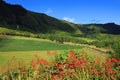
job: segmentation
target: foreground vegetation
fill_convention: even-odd
[[[30,62],[29,65],[26,65],[24,61],[25,60],[17,60],[16,56],[14,56],[8,61],[6,65],[0,68],[0,79],[3,80],[119,80],[120,78],[120,60],[116,57],[118,56],[114,55],[112,56],[114,57],[110,58],[107,56],[106,55],[106,60],[102,60],[99,58],[97,58],[93,60],[89,59],[90,58],[86,55],[85,51],[82,51],[80,55],[72,50],[70,52],[65,54],[61,56],[59,56],[61,55],[56,53],[58,52],[52,52],[48,51],[47,55],[54,56],[55,58],[55,60],[51,62],[44,59],[37,55],[35,55],[35,59],[34,57]]]

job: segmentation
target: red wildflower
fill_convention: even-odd
[[[75,54],[75,53],[72,49],[69,54],[69,56],[70,58],[74,56]]]
[[[38,57],[36,60],[36,64],[39,65],[40,65],[40,59]]]
[[[79,59],[81,60],[78,60],[74,62],[75,66],[76,67],[77,67],[81,68],[85,62],[85,60],[83,59]]]
[[[49,66],[49,62],[44,59],[41,59],[39,60],[41,65],[44,65]]]
[[[58,54],[57,51],[52,52],[53,55],[57,55]]]
[[[51,80],[62,80],[62,76],[60,76],[57,74],[53,74]]]
[[[117,58],[116,54],[113,54],[112,62],[118,63],[119,61]]]
[[[98,72],[96,68],[93,69],[93,74],[99,75],[98,74]]]
[[[115,75],[117,73],[115,71],[111,70],[110,73],[111,75]]]
[[[104,78],[108,78],[110,76],[106,75],[105,74]]]
[[[82,57],[86,56],[85,52],[86,51],[82,50],[81,56],[84,56]]]
[[[58,70],[59,68],[59,71],[63,71],[64,69],[64,65],[61,61],[61,63],[57,63],[56,66]]]
[[[30,67],[34,69],[32,70],[36,70],[37,69],[37,65],[35,63],[33,59],[31,62],[30,60]]]
[[[106,66],[106,69],[107,71],[111,71],[112,70],[110,66]]]
[[[22,69],[22,74],[25,74],[27,71],[26,66],[23,66]]]
[[[9,70],[12,69],[12,65],[10,61],[8,61],[7,64],[7,66]]]
[[[36,55],[36,64],[39,65],[44,65],[48,66],[49,64],[49,62],[44,59],[40,59],[38,55]],[[34,62],[34,64],[35,64],[35,63]]]
[[[118,76],[118,79],[120,79],[120,76]]]
[[[72,50],[71,50],[68,57],[69,58],[76,61],[77,59],[76,55],[75,57],[75,52]]]
[[[52,75],[52,76],[51,80],[54,80],[58,79],[58,75]]]
[[[96,58],[97,65],[98,63],[100,66],[100,62],[101,62],[100,58]]]
[[[52,55],[56,55],[57,53],[57,51],[52,51],[54,52],[47,51],[47,54]]]
[[[0,68],[0,72],[2,72],[7,70],[6,66],[2,66],[4,67]]]
[[[106,65],[111,65],[111,60],[107,55],[106,58]]]
[[[70,69],[74,69],[75,67],[74,63],[70,61],[67,61],[67,67]]]
[[[120,69],[120,66],[116,67]]]
[[[14,71],[18,71],[18,66],[16,65],[14,65]]]

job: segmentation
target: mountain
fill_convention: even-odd
[[[32,12],[32,11],[27,10],[21,6],[19,5],[14,5],[4,2],[6,1],[0,0],[0,27],[4,27],[10,29],[24,31],[26,31],[34,33],[54,33],[56,31],[66,32],[70,33],[85,34],[103,33],[108,34],[120,34],[120,25],[114,24],[115,23],[99,24],[76,24],[72,23],[62,20],[57,19],[47,15],[43,13]]]
[[[0,0],[0,26],[2,26],[12,29],[17,29],[19,26],[19,30],[23,30],[32,32],[36,33],[43,32],[41,33],[52,32],[53,30],[57,30],[69,32],[74,32],[74,29],[69,25],[65,23],[64,23],[57,19],[49,16],[45,14],[41,13],[37,13],[29,11],[23,8],[22,6],[18,5],[12,5],[7,3],[2,0]]]
[[[114,23],[108,23],[104,24],[90,24],[80,25],[79,29],[84,33],[87,34],[91,34],[94,33],[92,34],[97,33],[112,34],[120,34],[120,25],[118,25]]]

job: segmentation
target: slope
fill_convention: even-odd
[[[74,29],[69,25],[60,21],[60,20],[54,18],[42,13],[37,13],[29,11],[23,8],[22,6],[18,5],[12,5],[5,2],[1,0],[0,1],[0,26],[9,28],[13,29],[22,30],[29,31],[35,33],[48,33],[53,31],[56,30],[64,31],[69,32],[74,32]]]

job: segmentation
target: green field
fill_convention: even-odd
[[[82,53],[80,52],[84,49],[86,52],[91,58],[91,59],[97,57],[102,57],[102,55],[98,55],[101,53],[95,51],[95,50],[90,51],[90,49],[80,46],[71,45],[67,45],[59,43],[55,43],[49,40],[45,39],[32,38],[16,36],[0,36],[0,66],[6,64],[7,61],[10,60],[13,56],[17,56],[15,57],[19,60],[21,59],[25,60],[26,64],[27,63],[37,54],[42,58],[44,58],[50,61],[51,61],[55,58],[52,56],[51,56],[48,54],[47,53],[48,49],[50,51],[57,51],[59,55],[60,54],[69,53],[70,50],[74,50],[78,53]]]
[[[16,57],[19,62],[19,60],[23,60],[27,63],[29,63],[31,59],[32,60],[34,57],[35,59],[35,55],[39,55],[40,57],[50,61],[51,61],[55,58],[53,56],[49,56],[47,53],[47,51],[13,51],[11,52],[0,52],[0,66],[2,66],[6,64],[8,60],[11,60],[13,56],[17,56]]]
[[[35,55],[39,55],[41,59],[42,58],[43,58],[49,61],[53,61],[54,60],[54,56],[53,55],[49,55],[47,52],[47,50],[43,51],[16,51],[4,52],[0,52],[0,66],[2,66],[6,64],[7,62],[7,61],[11,60],[13,56],[17,56],[16,57],[18,61],[23,60],[24,60],[28,65],[30,61],[34,58],[35,58]],[[87,48],[82,48],[80,49],[74,49],[76,53],[79,53],[80,54],[82,50],[85,50],[86,53],[90,59],[100,58],[104,60],[104,59],[106,55],[107,54],[103,54],[97,51]],[[64,54],[69,53],[70,50],[54,50],[49,52],[52,52],[57,51],[58,54]]]
[[[67,45],[59,43],[55,43],[49,40],[47,40],[32,38],[18,37],[14,37],[6,36],[7,37],[2,36],[1,38],[0,36],[0,52],[2,52],[6,51],[4,52],[9,51],[39,51],[43,50],[41,51],[46,50],[60,50],[75,49],[79,49],[83,47],[77,46]]]
[[[67,50],[68,52],[71,49],[80,49],[84,47],[79,46],[67,45],[59,43],[55,43],[49,40],[43,39],[32,38],[16,36],[0,36],[0,65],[3,65],[4,64],[14,56],[15,56],[19,59],[22,59],[26,61],[27,62],[29,62],[33,57],[34,59],[34,55],[38,54],[44,58],[48,60],[52,60],[54,58],[52,57],[51,59],[51,56],[47,54],[47,52],[48,50],[53,51],[59,51],[57,52],[61,53]]]

